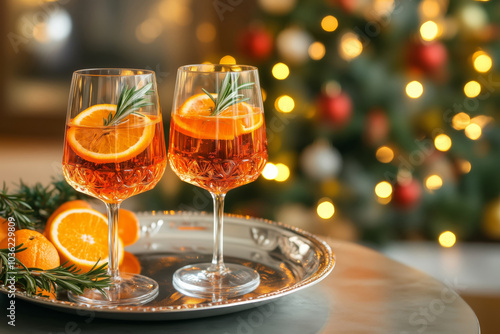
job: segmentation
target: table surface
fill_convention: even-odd
[[[146,322],[98,319],[90,312],[72,315],[51,310],[20,300],[16,300],[16,327],[9,326],[4,315],[0,321],[0,333],[142,333],[236,333],[240,334],[263,333],[393,333],[401,334],[420,333],[455,333],[480,333],[479,325],[475,314],[465,301],[454,292],[457,283],[452,281],[446,285],[421,272],[394,261],[370,249],[352,243],[332,241],[331,245],[336,254],[336,266],[330,275],[318,284],[259,307],[231,314],[207,318],[187,320]],[[9,299],[4,294],[0,294],[0,309],[7,310]]]

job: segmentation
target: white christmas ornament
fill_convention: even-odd
[[[310,177],[317,180],[323,180],[337,176],[342,168],[342,158],[340,153],[325,140],[319,140],[304,149],[300,159],[301,166],[304,172]]]
[[[459,18],[463,25],[468,28],[474,30],[479,30],[483,28],[488,22],[488,18],[487,14],[484,9],[480,5],[474,4],[468,4],[462,8],[460,13]]]
[[[296,0],[258,0],[259,4],[262,9],[267,12],[271,14],[275,14],[280,15],[289,13],[295,6],[296,2]]]
[[[304,30],[298,27],[289,27],[278,34],[277,38],[276,43],[278,51],[285,61],[291,63],[296,64],[300,64],[308,59],[308,49],[312,42],[313,42],[313,38]]]

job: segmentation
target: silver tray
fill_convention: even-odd
[[[23,292],[16,292],[17,298],[60,311],[72,313],[88,310],[94,311],[96,317],[111,319],[142,320],[173,320],[206,317],[239,311],[258,306],[317,283],[327,276],[333,269],[335,261],[332,251],[328,245],[313,235],[300,229],[271,221],[245,216],[226,215],[224,222],[224,252],[225,262],[239,263],[253,268],[259,272],[261,280],[259,287],[252,292],[239,297],[221,301],[194,298],[182,295],[173,288],[171,278],[176,269],[191,263],[211,262],[213,214],[164,211],[166,212],[138,213],[142,228],[142,235],[138,242],[126,249],[138,256],[142,269],[141,274],[151,277],[159,283],[160,289],[159,295],[154,301],[142,306],[110,307],[93,307],[70,302],[63,291],[58,293],[57,299],[51,300],[36,296],[28,296]],[[0,285],[0,292],[7,293],[6,288]]]

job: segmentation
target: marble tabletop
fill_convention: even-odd
[[[324,280],[316,285],[261,306],[241,312],[207,318],[173,321],[131,321],[98,319],[90,311],[72,315],[48,309],[20,300],[16,301],[16,327],[9,326],[4,315],[0,321],[1,334],[20,333],[140,333],[219,333],[223,334],[280,333],[392,333],[400,334],[430,333],[480,333],[478,321],[473,311],[455,291],[457,282],[450,281],[444,284],[422,272],[394,261],[375,251],[353,243],[333,241],[329,242],[336,253],[337,264],[331,274]],[[6,295],[0,294],[0,309],[6,310],[9,301]]]

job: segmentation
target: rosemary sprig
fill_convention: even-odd
[[[82,294],[84,289],[97,289],[106,296],[105,292],[103,289],[111,285],[110,277],[107,273],[105,267],[107,263],[100,266],[96,263],[89,272],[80,274],[78,269],[73,265],[66,267],[64,265],[48,270],[44,270],[37,268],[28,268],[15,257],[15,266],[8,262],[9,249],[0,249],[0,282],[5,284],[14,278],[15,283],[19,285],[25,290],[28,295],[36,294],[37,287],[49,291],[54,290],[58,287],[68,290],[76,294]],[[21,245],[16,246],[14,253],[17,253],[25,250]]]
[[[154,105],[153,103],[149,102],[145,96],[152,94],[152,83],[148,83],[138,90],[137,87],[129,88],[126,84],[122,89],[117,105],[117,109],[114,116],[112,112],[109,113],[107,119],[103,117],[103,125],[108,126],[117,125],[123,122],[126,117],[131,114],[135,114],[139,116],[145,116],[135,111],[143,107]]]
[[[203,92],[207,94],[213,102],[214,102],[215,106],[211,113],[211,116],[215,116],[219,114],[226,109],[232,105],[242,102],[248,101],[251,98],[244,98],[244,95],[239,93],[239,89],[247,89],[254,85],[254,82],[251,82],[240,85],[237,84],[239,76],[239,72],[228,72],[221,83],[217,97],[215,97],[202,87]]]
[[[36,224],[32,218],[34,211],[28,203],[26,202],[21,194],[8,194],[8,190],[4,182],[2,191],[0,193],[0,216],[5,217],[13,217],[16,223],[18,228],[34,228]]]
[[[0,216],[5,218],[14,217],[16,224],[19,229],[27,228],[31,229],[38,228],[43,228],[48,218],[60,205],[69,200],[82,199],[88,198],[88,196],[78,192],[61,179],[55,179],[47,186],[37,183],[33,186],[28,186],[21,179],[18,192],[9,194],[8,190],[5,184],[0,192]]]

